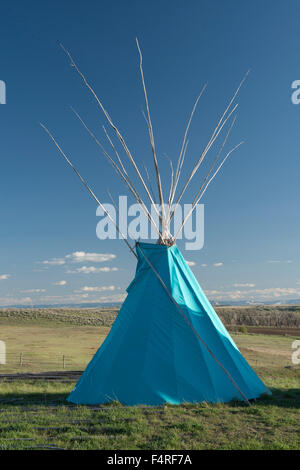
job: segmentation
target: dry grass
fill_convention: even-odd
[[[11,324],[49,324],[50,326],[54,324],[64,325],[91,326],[111,326],[119,310],[118,308],[77,308],[73,309],[69,308],[49,308],[21,309],[11,308],[9,309],[0,309],[0,325]],[[241,326],[286,329],[300,329],[300,305],[285,305],[281,306],[224,306],[215,308],[218,314],[226,326],[232,329]]]

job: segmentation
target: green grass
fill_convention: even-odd
[[[0,373],[35,372],[63,369],[63,356],[65,356],[65,365],[67,370],[79,370],[83,369],[94,354],[105,338],[109,331],[109,327],[65,326],[67,325],[57,327],[55,323],[54,325],[44,327],[40,325],[36,326],[29,325],[27,326],[2,325],[0,329],[0,339],[6,343],[7,361],[6,365],[0,365]],[[20,353],[23,353],[23,366],[20,368]]]
[[[22,449],[54,446],[66,449],[261,449],[300,449],[299,421],[300,409],[299,370],[273,369],[271,376],[265,369],[257,370],[274,393],[271,397],[263,397],[249,407],[241,402],[234,402],[227,404],[211,404],[205,403],[194,405],[188,404],[179,406],[149,407],[126,407],[116,403],[99,407],[77,406],[67,406],[64,400],[74,385],[58,382],[16,381],[12,383],[1,382],[0,423],[0,449]]]
[[[292,343],[297,337],[288,337],[276,335],[250,334],[232,334],[232,336],[243,355],[247,358],[248,362],[254,367],[259,367],[268,368],[269,370],[280,367],[291,366]]]
[[[0,325],[0,339],[6,342],[7,356],[7,365],[0,365],[0,373],[37,372],[63,369],[63,356],[65,356],[65,366],[67,370],[83,370],[105,338],[109,331],[109,327],[99,326],[72,326],[65,324],[61,326],[53,322],[52,326],[34,325],[30,324],[22,325]],[[274,367],[291,365],[291,345],[294,337],[263,335],[241,334],[232,334],[242,353],[246,355],[251,365]],[[23,353],[23,366],[20,368],[20,353]]]
[[[292,337],[248,334],[234,334],[234,338],[242,353],[272,391],[272,396],[262,397],[249,408],[242,401],[225,404],[206,404],[154,407],[125,407],[117,403],[100,407],[70,406],[65,399],[75,384],[71,381],[17,380],[11,382],[0,379],[0,449],[56,448],[71,449],[226,449],[300,449],[299,423],[300,419],[300,367],[291,367]],[[0,373],[51,370],[62,370],[62,354],[67,355],[67,369],[83,369],[110,330],[107,326],[95,326],[79,325],[66,322],[60,323],[55,319],[45,325],[39,319],[35,321],[18,321],[13,325],[3,322],[0,326],[0,339],[6,341],[8,357],[8,365],[0,365]],[[20,351],[24,354],[23,368],[18,367],[17,360]]]

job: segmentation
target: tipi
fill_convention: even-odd
[[[75,63],[69,52],[64,49],[74,68],[90,91],[106,117],[108,123],[121,144],[128,160],[157,215],[156,220],[138,192],[111,138],[105,129],[105,134],[116,158],[111,157],[80,116],[75,113],[114,168],[151,222],[158,235],[158,244],[137,242],[134,249],[120,230],[117,224],[73,165],[47,128],[42,125],[62,155],[75,172],[81,181],[115,226],[138,261],[135,278],[127,289],[128,295],[106,339],[93,358],[67,400],[79,404],[98,404],[116,400],[127,405],[158,405],[166,402],[176,404],[184,402],[225,402],[234,399],[241,399],[248,402],[269,391],[243,357],[205,295],[176,245],[176,239],[209,185],[230,155],[241,143],[232,148],[222,160],[218,162],[236,118],[234,101],[245,78],[241,82],[217,124],[207,144],[201,153],[176,199],[175,198],[187,147],[187,137],[192,118],[205,86],[194,104],[184,135],[175,171],[171,161],[171,181],[168,197],[164,199],[142,66],[142,55],[137,41],[140,58],[140,69],[146,105],[145,117],[149,133],[157,185],[157,196],[153,193],[148,172],[149,185],[147,185],[124,139],[92,87]],[[232,117],[231,122],[207,173],[192,201],[191,209],[174,235],[170,232],[170,225],[179,204],[191,181],[222,130]]]
[[[221,402],[245,398],[249,400],[257,397],[268,390],[243,357],[203,292],[176,245],[170,247],[157,244],[137,243],[138,262],[136,276],[127,289],[128,295],[106,339],[87,367],[68,399],[72,403],[97,404],[115,400],[128,405],[144,404],[157,405],[167,402],[174,404],[185,402]],[[149,261],[163,282],[156,275],[147,261]],[[194,330],[205,340],[205,347]],[[169,291],[176,304],[170,298],[165,289]],[[226,372],[215,359],[218,358]]]

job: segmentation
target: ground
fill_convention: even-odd
[[[300,449],[299,423],[300,419],[300,367],[291,364],[292,343],[297,337],[291,336],[244,334],[233,334],[234,338],[243,354],[272,392],[272,396],[262,397],[249,407],[242,402],[234,402],[226,404],[203,404],[156,407],[125,407],[117,403],[100,407],[74,406],[64,401],[75,384],[71,374],[56,380],[31,379],[13,380],[0,378],[0,449],[58,448],[69,449],[258,449]],[[17,322],[13,325],[3,320],[0,324],[0,339],[6,341],[8,365],[0,365],[0,374],[20,372],[48,370],[64,372],[83,369],[109,331],[108,326],[84,326],[68,324],[29,322]],[[22,353],[22,367],[19,358]]]

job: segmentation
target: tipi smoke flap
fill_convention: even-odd
[[[126,405],[159,405],[165,403],[178,404],[184,402],[224,402],[236,399],[251,400],[268,391],[262,382],[243,357],[199,285],[176,245],[170,247],[156,244],[140,243],[137,246],[138,262],[135,278],[127,289],[128,295],[107,337],[87,367],[74,389],[68,397],[68,401],[79,404],[98,404],[117,400]],[[167,288],[174,301],[166,293]]]

